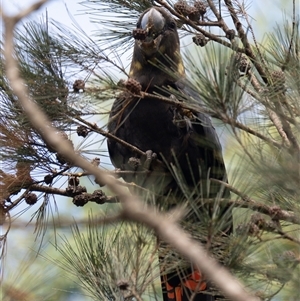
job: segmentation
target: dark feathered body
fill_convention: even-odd
[[[210,182],[208,194],[207,187],[207,182],[208,178],[212,178],[223,180],[226,175],[221,151],[221,147],[214,128],[212,126],[210,118],[204,114],[193,114],[190,119],[186,116],[181,116],[177,108],[158,99],[150,98],[140,98],[134,97],[125,92],[115,102],[112,108],[111,116],[115,116],[109,123],[109,131],[134,146],[145,152],[150,150],[158,155],[158,159],[164,162],[172,163],[181,169],[187,184],[193,186],[199,185],[199,189],[203,190],[203,197],[214,197],[220,188],[220,186]],[[115,166],[124,170],[132,170],[132,166],[129,162],[129,158],[140,157],[129,149],[111,139],[108,145],[112,162]],[[127,175],[124,180],[132,181],[132,175]],[[173,179],[172,188],[176,187],[175,179]]]

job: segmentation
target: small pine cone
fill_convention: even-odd
[[[49,174],[45,176],[44,179],[45,184],[51,184],[53,180],[53,176],[50,174]]]
[[[283,71],[279,70],[280,71],[273,71],[271,74],[272,82],[274,90],[274,91],[279,92],[279,91],[283,92],[285,89],[285,75]]]
[[[207,43],[210,40],[208,39],[202,34],[195,34],[197,35],[193,37],[193,42],[198,46],[204,47]]]
[[[77,206],[78,207],[83,207],[88,201],[88,199],[86,195],[82,194],[74,196],[73,201],[72,199],[73,204]]]
[[[189,14],[190,10],[190,8],[186,2],[182,0],[179,1],[174,4],[174,10],[180,14],[184,16],[187,16]]]
[[[207,10],[207,8],[204,2],[200,1],[195,1],[194,4],[194,6],[199,12],[202,17],[204,16]]]
[[[241,56],[239,63],[239,68],[240,72],[247,74],[250,70],[251,68],[250,64],[248,60],[245,56]]]
[[[230,40],[231,42],[235,37],[235,30],[233,29],[229,29],[231,30],[226,31],[226,38]]]
[[[126,81],[125,86],[127,89],[127,90],[136,95],[139,95],[141,92],[142,88],[141,84],[137,81],[133,79],[130,78]]]
[[[95,190],[92,195],[92,197],[93,201],[97,203],[98,204],[104,204],[106,202],[107,198],[105,194],[102,190]]]
[[[81,125],[79,126],[78,126],[76,131],[78,136],[85,137],[83,138],[87,137],[88,133],[89,135],[89,131],[85,126]]]
[[[235,62],[235,66],[237,66],[237,67],[241,73],[243,73],[247,74],[249,71],[251,67],[249,62],[247,58],[243,54],[239,53],[236,53],[234,57]]]
[[[85,89],[85,82],[82,80],[75,80],[74,85],[73,83],[73,88],[74,92],[78,93],[80,90],[84,91]]]
[[[188,17],[190,20],[196,22],[200,20],[201,15],[197,8],[193,7],[192,6],[189,10]]]
[[[68,185],[71,186],[77,187],[79,185],[80,181],[78,177],[74,176],[70,177],[68,181]]]
[[[76,189],[76,194],[82,194],[87,192],[87,190],[85,186],[77,186]]]
[[[137,28],[133,30],[133,38],[136,40],[145,40],[147,36],[147,34],[146,30],[139,28]]]
[[[30,193],[26,195],[25,198],[25,202],[29,205],[34,205],[37,201],[37,195],[34,193]]]

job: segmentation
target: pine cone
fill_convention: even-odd
[[[204,16],[207,10],[205,3],[201,1],[195,1],[194,4],[194,6],[198,11],[202,17]]]
[[[235,37],[235,30],[233,29],[229,29],[231,30],[226,31],[226,38],[230,40],[230,41],[234,39]]]
[[[195,34],[197,35],[193,37],[193,42],[198,46],[204,47],[207,43],[210,40],[208,39],[202,34]]]
[[[45,184],[51,184],[53,180],[53,176],[50,174],[49,174],[45,176],[44,179]]]
[[[77,196],[78,195],[84,194],[88,191],[87,190],[85,186],[79,186],[79,185],[75,187],[73,186],[69,186],[66,188],[66,192],[68,196],[73,197]]]
[[[79,126],[78,126],[76,131],[78,136],[84,137],[85,138],[89,133],[89,131],[85,126],[81,125]]]
[[[285,75],[283,71],[279,70],[280,71],[273,71],[271,74],[272,83],[274,90],[274,91],[279,92],[279,91],[282,92],[285,90]]]
[[[34,205],[37,201],[37,195],[34,193],[29,193],[29,194],[25,196],[25,202],[29,205]]]
[[[137,81],[133,79],[128,79],[125,84],[125,86],[127,89],[127,90],[136,95],[139,95],[140,94],[142,89],[141,84]]]
[[[187,16],[189,14],[190,10],[190,8],[186,2],[182,0],[179,1],[174,4],[174,10],[180,14],[184,16]]]
[[[74,205],[76,205],[78,207],[83,207],[88,201],[86,195],[76,195],[73,199],[72,201]]]
[[[104,204],[106,202],[107,198],[105,194],[102,190],[95,190],[92,195],[91,201],[92,200],[98,204]]]
[[[241,58],[239,62],[239,68],[240,72],[247,74],[251,68],[250,64],[248,60],[245,56],[241,56]]]
[[[194,7],[190,7],[189,9],[188,18],[192,21],[196,22],[199,21],[201,15],[198,9]]]
[[[73,88],[74,92],[78,93],[81,89],[82,90],[84,91],[85,87],[85,82],[82,80],[75,80],[74,85],[73,83]]]

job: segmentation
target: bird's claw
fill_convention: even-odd
[[[157,159],[157,154],[150,150],[148,150],[144,153],[146,153],[146,159],[143,165],[144,170],[150,171],[150,167],[153,161]]]

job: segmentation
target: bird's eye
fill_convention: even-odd
[[[171,21],[169,24],[169,27],[172,29],[176,28],[176,24],[175,21]]]

